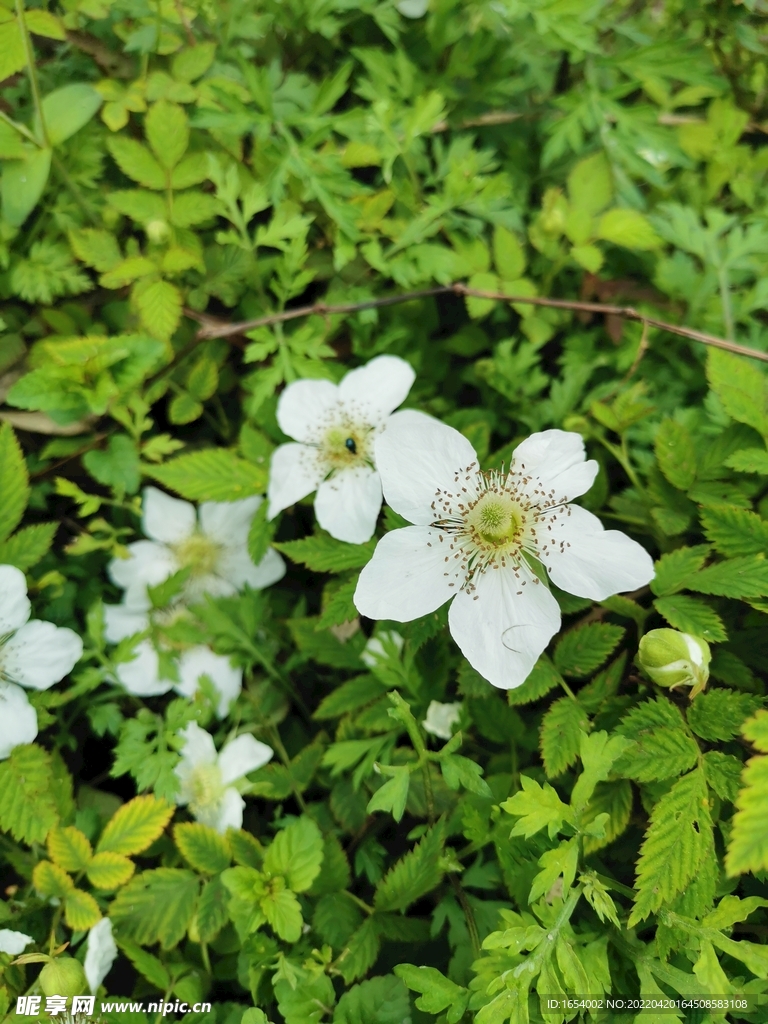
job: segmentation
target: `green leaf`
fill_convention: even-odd
[[[182,82],[192,82],[202,76],[209,68],[213,62],[216,50],[216,44],[212,42],[203,42],[197,41],[196,46],[183,49],[174,55],[171,65],[171,70],[174,78]]]
[[[188,500],[195,501],[233,501],[255,494],[263,493],[266,487],[267,479],[264,469],[242,459],[229,449],[219,448],[208,448],[179,456],[161,466],[149,468],[145,466],[145,473]]]
[[[369,814],[379,810],[391,813],[395,821],[399,822],[402,818],[407,800],[410,781],[410,771],[407,765],[390,769],[394,775],[378,789],[374,793],[369,801],[366,809]]]
[[[446,754],[440,762],[440,768],[446,783],[451,789],[456,790],[462,785],[468,791],[484,797],[491,797],[493,792],[482,777],[483,773],[483,767],[472,760],[457,754]]]
[[[160,164],[146,147],[133,139],[123,136],[113,136],[108,138],[106,143],[108,150],[119,167],[126,175],[146,188],[157,190],[162,190],[166,188],[166,173]]]
[[[516,236],[512,232],[498,224],[494,229],[493,242],[494,263],[501,278],[506,281],[515,281],[522,277],[526,264],[526,257],[522,246]]]
[[[285,1020],[285,1024],[319,1024],[326,1015],[325,1008],[334,1006],[336,999],[333,983],[326,973],[318,973],[307,977],[302,970],[302,976],[293,985],[282,979],[275,981],[274,990],[279,1012]]]
[[[721,799],[735,802],[738,791],[743,764],[737,757],[717,751],[710,751],[703,755],[702,763],[707,783]]]
[[[267,921],[279,937],[290,943],[295,943],[301,938],[303,923],[301,907],[295,894],[289,889],[276,887],[260,900],[260,906]]]
[[[727,873],[730,877],[747,872],[763,871],[768,869],[768,816],[764,813],[768,799],[768,757],[762,755],[768,753],[768,711],[761,710],[743,726],[742,732],[761,754],[748,760],[741,779],[741,789],[736,800],[736,813],[733,819],[733,827],[725,863]]]
[[[555,666],[563,675],[579,678],[583,678],[595,671],[604,663],[624,636],[625,630],[618,626],[605,623],[591,623],[583,627],[571,630],[563,636],[557,645],[554,655]]]
[[[120,808],[106,825],[96,847],[97,851],[109,851],[129,856],[143,852],[160,836],[173,815],[174,808],[164,801],[150,795],[143,795],[134,798]]]
[[[168,215],[167,204],[162,196],[145,190],[135,189],[115,191],[109,194],[108,201],[114,208],[138,223],[145,225],[153,221],[164,223]]]
[[[132,292],[132,301],[138,310],[141,323],[152,336],[168,342],[178,326],[181,318],[182,298],[179,289],[166,280],[145,280],[138,281]]]
[[[164,993],[170,988],[171,978],[166,968],[159,959],[141,948],[138,944],[128,939],[122,939],[119,944],[119,948],[127,957],[139,973],[152,985]]]
[[[586,829],[599,815],[607,815],[604,827],[604,834],[600,837],[590,835],[584,836],[584,849],[587,854],[603,848],[612,842],[626,830],[629,824],[632,812],[633,798],[631,782],[623,780],[599,783],[588,804],[581,814],[581,826]]]
[[[25,744],[15,747],[6,761],[0,762],[0,829],[11,834],[16,840],[28,844],[44,842],[49,831],[59,820],[53,796],[53,780],[50,755],[36,744]]]
[[[201,823],[178,823],[174,829],[174,841],[187,862],[196,870],[205,874],[217,874],[230,866],[232,853],[228,840],[210,827]]]
[[[597,226],[597,238],[628,248],[638,250],[650,250],[661,246],[661,240],[646,217],[637,211],[627,208],[616,208],[607,212],[601,216]]]
[[[513,706],[517,706],[533,702],[544,696],[552,690],[562,684],[562,677],[550,660],[546,655],[542,654],[537,661],[532,671],[522,685],[508,691],[507,695],[508,703]]]
[[[501,804],[503,810],[520,818],[509,835],[514,836],[523,836],[527,839],[546,827],[551,839],[558,832],[564,821],[570,821],[572,817],[571,809],[563,803],[554,788],[545,782],[543,787],[529,776],[520,775],[521,790]]]
[[[688,581],[703,565],[711,550],[706,544],[695,547],[684,547],[678,548],[662,556],[655,566],[655,575],[650,585],[654,594],[661,596],[672,594],[687,587]]]
[[[141,873],[119,891],[110,908],[110,916],[117,927],[118,938],[128,937],[143,945],[149,945],[159,942],[162,949],[169,949],[177,945],[185,935],[193,916],[199,887],[199,880],[195,874],[187,870],[171,868],[159,868]]]
[[[430,829],[419,843],[402,857],[389,871],[378,885],[375,892],[374,905],[378,911],[387,911],[403,910],[439,885],[442,878],[441,858],[445,836],[443,823],[439,822]]]
[[[288,885],[293,892],[303,892],[310,888],[320,869],[323,858],[323,840],[319,828],[311,818],[303,817],[290,824],[278,833],[266,853],[264,859],[264,872],[269,875],[284,875]]]
[[[322,613],[316,628],[320,630],[352,621],[357,617],[357,611],[353,602],[353,598],[358,580],[357,576],[347,579],[331,580],[327,585],[323,593],[323,602]]]
[[[728,639],[725,627],[719,615],[702,600],[687,595],[677,594],[669,597],[657,598],[654,602],[654,607],[667,621],[672,627],[686,633],[714,642],[723,642]]]
[[[41,148],[29,151],[24,160],[5,161],[0,180],[0,193],[3,220],[12,227],[19,228],[24,222],[35,207],[43,194],[49,177],[52,153],[50,148]]]
[[[118,244],[113,234],[100,229],[86,228],[70,230],[68,237],[72,248],[78,259],[102,273],[112,270],[122,259]]]
[[[591,799],[597,784],[607,780],[614,765],[631,744],[622,736],[609,736],[606,732],[600,731],[589,735],[582,734],[579,752],[582,763],[582,771],[571,793],[571,806],[577,811],[581,811]]]
[[[216,877],[204,883],[197,906],[196,922],[201,941],[206,942],[212,942],[229,920],[228,906],[230,894],[220,878]]]
[[[40,9],[25,10],[24,19],[28,31],[35,34],[61,41],[66,40],[66,31],[59,18],[47,11]]]
[[[613,185],[611,169],[604,153],[599,152],[578,162],[568,176],[568,193],[572,206],[590,216],[594,216],[608,206],[613,196]]]
[[[739,472],[768,475],[768,452],[763,449],[755,448],[749,448],[738,451],[731,455],[725,460],[724,465]]]
[[[338,959],[338,965],[344,981],[348,984],[367,973],[376,961],[380,948],[380,940],[374,917],[368,917],[350,938]]]
[[[70,83],[46,95],[42,100],[42,109],[49,141],[54,147],[72,136],[88,123],[101,106],[103,97],[91,86],[85,83]]]
[[[651,813],[650,824],[643,843],[638,861],[635,887],[637,891],[636,901],[628,922],[629,928],[645,919],[684,890],[696,875],[701,859],[711,840],[711,825],[705,780],[702,771],[697,769],[682,777],[658,802]]]
[[[422,994],[415,1002],[416,1008],[424,1012],[436,1015],[448,1009],[447,1019],[448,1024],[457,1024],[465,1012],[469,996],[468,991],[447,978],[435,968],[408,964],[399,964],[394,969],[394,973],[403,980],[409,989]]]
[[[682,774],[695,764],[699,755],[698,745],[685,731],[680,713],[666,697],[659,697],[654,700],[645,701],[623,718],[617,730],[619,734],[634,742],[626,751],[621,759],[617,770],[624,776],[643,782],[667,779]]]
[[[65,922],[71,930],[83,932],[91,928],[100,920],[102,915],[97,902],[91,894],[79,889],[73,889],[66,897],[64,901],[65,915]]]
[[[672,419],[665,419],[661,423],[654,442],[656,456],[663,474],[672,485],[681,490],[686,491],[692,486],[696,478],[697,466],[695,449],[690,433],[683,425]]]
[[[749,694],[726,689],[715,689],[698,695],[688,709],[687,718],[691,729],[700,737],[709,741],[727,741],[738,735],[745,720],[759,708],[761,703],[759,699]]]
[[[410,1019],[410,1002],[407,989],[400,978],[392,975],[371,978],[352,987],[342,995],[334,1012],[333,1024],[406,1024]]]
[[[710,595],[735,598],[756,598],[768,595],[768,560],[761,554],[727,559],[702,569],[688,579],[686,585],[689,589]]]
[[[374,539],[364,544],[352,544],[335,540],[324,532],[318,532],[312,536],[294,541],[289,541],[275,544],[276,549],[286,555],[293,561],[304,565],[314,572],[339,572],[351,569],[361,568],[371,560],[376,543]]]
[[[700,516],[706,537],[721,554],[728,556],[739,556],[762,553],[768,553],[768,523],[755,513],[735,506],[721,505],[713,505],[702,509]]]
[[[78,829],[73,826],[64,828],[56,827],[50,831],[47,838],[47,847],[49,856],[54,863],[64,870],[70,872],[77,872],[86,867],[92,856],[92,849],[88,838]]]
[[[141,480],[141,465],[137,448],[133,440],[124,434],[110,436],[106,450],[93,449],[84,454],[82,460],[85,467],[94,479],[121,494],[134,494],[138,490]]]
[[[117,889],[130,879],[134,871],[134,864],[130,859],[120,854],[107,851],[103,851],[94,855],[86,870],[87,877],[95,888],[108,890]]]
[[[765,437],[768,436],[768,402],[765,374],[757,365],[744,358],[717,348],[709,348],[707,355],[707,377],[711,388],[717,395],[726,411],[734,420],[752,427]]]
[[[161,165],[169,171],[178,164],[186,152],[189,141],[189,122],[184,108],[177,104],[160,99],[150,109],[145,119],[145,132],[152,151]]]
[[[563,773],[578,757],[582,735],[591,729],[590,721],[582,706],[571,698],[566,696],[554,701],[543,718],[541,728],[541,753],[547,776],[553,778]]]
[[[26,50],[22,33],[17,19],[13,17],[9,20],[4,22],[0,31],[0,82],[4,81],[24,68],[26,64]]]
[[[30,492],[26,465],[22,451],[11,426],[4,422],[0,427],[0,540],[5,540],[20,522],[29,499]]]

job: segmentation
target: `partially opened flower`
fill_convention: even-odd
[[[152,486],[144,490],[142,527],[148,539],[128,545],[129,558],[116,558],[108,565],[111,579],[126,591],[124,601],[129,608],[144,609],[147,586],[156,586],[184,568],[189,570],[189,575],[178,598],[180,602],[188,604],[207,594],[214,596],[231,596],[248,585],[255,589],[262,589],[278,581],[285,574],[285,565],[279,553],[270,548],[260,563],[255,566],[248,553],[247,542],[250,525],[263,499],[259,495],[232,502],[204,502],[196,509],[191,503],[173,498]]]
[[[338,386],[327,380],[301,380],[288,385],[281,395],[277,409],[277,420],[283,432],[298,441],[281,446],[273,452],[268,492],[269,518],[316,490],[315,509],[318,523],[336,539],[353,543],[365,543],[373,534],[382,501],[381,484],[375,461],[374,442],[389,416],[406,398],[415,376],[410,365],[399,357],[383,355],[348,373]]]
[[[180,790],[175,799],[178,805],[188,805],[195,819],[223,834],[230,827],[238,829],[242,826],[244,803],[239,787],[247,774],[262,767],[270,761],[273,755],[272,749],[249,734],[242,734],[226,744],[218,754],[210,734],[192,721],[179,734],[184,740],[181,760],[174,770],[181,783]]]
[[[219,696],[217,711],[219,718],[226,715],[233,700],[240,694],[242,687],[242,670],[232,665],[228,657],[218,655],[205,645],[195,645],[180,652],[176,658],[178,680],[164,678],[160,655],[151,640],[145,639],[136,644],[134,657],[131,661],[119,663],[116,669],[117,678],[129,693],[142,697],[161,695],[173,689],[184,696],[193,697],[199,686],[200,677],[208,676]],[[184,614],[183,609],[151,612],[148,599],[142,602],[138,597],[134,609],[122,604],[105,606],[105,637],[112,644],[150,629],[151,615],[155,620],[168,621],[175,616]]]
[[[361,574],[353,600],[360,613],[371,618],[407,621],[431,613],[450,599],[449,629],[469,663],[495,686],[508,689],[521,685],[560,624],[559,605],[541,578],[540,562],[555,585],[570,593],[597,601],[647,584],[654,576],[653,562],[644,548],[619,531],[605,531],[597,517],[569,501],[589,490],[599,466],[586,458],[581,436],[555,429],[533,434],[515,449],[509,471],[481,472],[475,451],[463,434],[419,412],[404,411],[393,416],[376,444],[376,457],[387,503],[414,525],[385,534]]]
[[[83,647],[81,638],[71,629],[60,627],[46,621],[30,620],[31,606],[28,598],[25,576],[18,568],[3,564],[0,568],[0,679],[38,690],[46,690],[70,672],[82,655]]]
[[[96,994],[99,988],[109,972],[117,956],[118,952],[112,931],[112,921],[105,916],[89,930],[87,941],[87,949],[83,967],[91,994]]]
[[[33,938],[21,932],[9,929],[0,929],[0,952],[8,954],[13,956],[17,956],[22,953],[26,946],[34,942]]]

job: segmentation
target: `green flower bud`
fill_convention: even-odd
[[[705,640],[668,628],[663,628],[650,631],[642,637],[639,647],[638,664],[648,677],[658,685],[669,689],[681,686],[691,686],[690,698],[692,699],[705,688],[709,677],[710,649]]]
[[[69,997],[86,993],[88,985],[82,964],[77,960],[68,956],[61,956],[46,964],[41,971],[39,978],[40,987],[46,996],[52,996],[56,995]]]
[[[154,243],[159,244],[165,241],[168,237],[170,233],[170,229],[168,224],[165,220],[159,219],[155,219],[146,224],[145,229],[148,239]]]

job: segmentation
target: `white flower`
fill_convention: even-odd
[[[581,436],[555,429],[534,434],[515,448],[510,472],[481,472],[472,445],[459,432],[421,413],[404,411],[393,416],[376,444],[376,457],[387,502],[414,525],[386,533],[360,577],[353,601],[362,615],[405,622],[430,613],[452,598],[448,628],[470,664],[495,686],[508,689],[521,685],[560,624],[559,604],[537,575],[540,562],[558,588],[595,601],[648,584],[654,573],[652,560],[644,548],[619,531],[605,531],[598,518],[568,501],[590,489],[598,468],[594,461],[587,461]]]
[[[0,760],[7,758],[16,746],[33,742],[38,732],[38,724],[36,711],[29,701],[26,692],[15,684],[0,681]]]
[[[197,645],[183,651],[177,658],[179,681],[162,678],[159,654],[150,640],[142,640],[136,646],[133,660],[119,664],[116,669],[118,680],[130,694],[142,697],[161,695],[172,689],[185,696],[193,697],[198,688],[200,676],[205,675],[209,677],[219,695],[217,713],[220,718],[226,715],[232,702],[240,694],[242,687],[242,670],[232,665],[228,657],[217,655],[207,646]],[[150,613],[148,598],[144,602],[136,599],[137,608],[124,605],[105,605],[105,638],[113,644],[125,638],[146,631],[150,626],[150,617],[162,621],[178,613],[173,610]]]
[[[192,721],[178,734],[184,738],[181,760],[174,770],[181,783],[180,792],[175,798],[178,805],[188,805],[196,820],[223,833],[230,827],[238,829],[242,826],[244,801],[235,784],[249,773],[267,764],[273,756],[273,750],[249,734],[243,734],[226,744],[218,754],[210,734]]]
[[[297,442],[280,446],[273,452],[268,493],[270,518],[315,490],[315,509],[318,523],[336,539],[353,543],[364,543],[372,537],[382,501],[381,482],[374,460],[374,441],[394,409],[404,401],[416,376],[407,362],[395,356],[383,355],[348,373],[338,385],[324,380],[299,380],[285,388],[278,403],[277,418],[282,431]]]
[[[103,918],[89,930],[87,941],[87,949],[84,964],[84,970],[91,994],[95,994],[109,972],[117,956],[118,952],[112,933],[112,924],[110,918]]]
[[[34,741],[38,731],[37,716],[21,686],[38,690],[48,689],[70,672],[82,655],[83,647],[81,638],[71,630],[40,620],[30,620],[31,608],[24,574],[16,567],[0,564],[0,759],[7,758],[14,747]]]
[[[255,496],[232,502],[204,502],[197,512],[191,503],[173,498],[152,486],[144,490],[142,526],[148,539],[128,545],[129,557],[125,559],[116,558],[109,564],[109,573],[113,581],[125,590],[124,600],[127,607],[142,610],[146,607],[146,587],[158,585],[180,570],[187,568],[191,572],[177,600],[189,604],[207,594],[214,596],[231,596],[248,585],[256,589],[266,588],[285,574],[285,565],[279,553],[270,548],[258,566],[252,562],[246,547],[250,523],[264,498]]]
[[[459,721],[461,709],[461,703],[443,703],[433,700],[428,706],[426,719],[422,723],[424,729],[427,733],[448,741],[452,735],[452,727]]]
[[[34,942],[33,938],[23,933],[9,929],[0,929],[0,952],[14,956],[17,956],[22,953],[26,946]]]

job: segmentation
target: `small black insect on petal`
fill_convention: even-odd
[[[350,437],[345,440],[345,446],[350,453],[355,454],[357,453],[357,449],[355,440]]]

